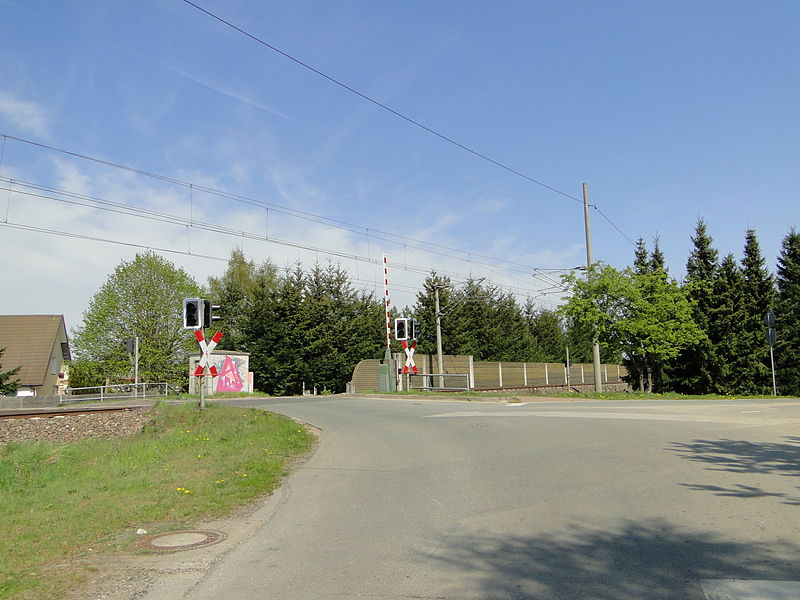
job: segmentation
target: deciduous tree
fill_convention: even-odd
[[[188,378],[188,354],[197,347],[192,334],[182,329],[183,298],[200,296],[201,290],[197,283],[182,269],[155,253],[149,251],[138,255],[131,262],[123,261],[91,299],[88,307],[83,316],[83,324],[73,331],[73,346],[77,360],[98,363],[106,377],[115,379],[127,376],[131,373],[131,363],[126,352],[127,338],[139,337],[139,376],[142,381],[171,382],[184,385]]]
[[[593,266],[584,279],[571,275],[566,278],[571,288],[571,294],[563,310],[565,314],[594,329],[603,345],[620,351],[625,358],[636,366],[640,385],[650,392],[654,391],[654,375],[658,366],[677,355],[680,351],[704,335],[692,321],[690,304],[678,284],[661,273],[636,273],[630,269],[621,272],[609,266]]]

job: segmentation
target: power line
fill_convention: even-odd
[[[0,226],[23,231],[40,233],[74,239],[105,243],[146,250],[151,250],[159,252],[212,260],[220,262],[228,262],[228,258],[212,255],[151,245],[128,242],[116,239],[101,237],[60,230],[56,230],[9,221],[1,221]],[[493,282],[489,284],[499,289],[506,289],[517,295],[535,298],[541,296],[541,291],[524,289]],[[376,289],[382,288],[382,284],[349,276],[348,281],[365,285]],[[407,292],[418,292],[420,288],[395,283],[392,287],[396,289],[401,289]],[[377,263],[378,262],[367,257],[350,256],[345,258]],[[393,269],[404,270],[417,274],[421,274],[416,271],[404,268],[400,265],[389,263]],[[466,280],[470,277],[462,274],[449,273],[455,279]],[[327,254],[328,252],[320,251]]]
[[[636,244],[616,225],[600,208],[595,205],[591,205],[602,217],[628,241],[631,245],[635,246]]]
[[[377,240],[412,248],[432,254],[485,266],[501,268],[507,270],[528,273],[532,266],[501,258],[481,254],[413,238],[394,239],[392,233],[291,208],[224,190],[217,189],[155,173],[88,155],[5,134],[0,134],[3,138],[4,146],[7,139],[98,164],[183,187],[191,191],[200,191],[248,205],[275,211],[279,213],[317,223],[325,226],[339,229]],[[430,248],[437,248],[466,255],[466,258],[453,256]],[[496,261],[490,264],[476,259]],[[497,263],[502,263],[512,266],[506,267]],[[524,271],[512,267],[523,267]]]
[[[544,188],[569,199],[582,203],[580,199],[546,184],[522,172],[496,160],[431,128],[412,118],[365,94],[308,64],[241,28],[229,21],[188,0],[183,1],[203,13],[245,36],[333,83],[405,121],[439,138],[488,162]]]
[[[290,247],[297,249],[375,265],[379,263],[378,259],[346,252],[323,248],[273,237],[268,237],[200,221],[121,203],[108,201],[81,194],[0,177],[0,181],[6,181],[11,185],[21,185],[39,190],[67,196],[67,198],[21,190],[10,187],[0,187],[0,191],[4,191],[23,196],[53,201],[75,206],[80,206],[184,227],[188,229],[198,229],[231,236],[236,238],[247,239]],[[426,276],[431,271],[427,267],[397,263],[392,261],[391,268]],[[543,290],[531,290],[517,286],[495,283],[496,287],[521,295],[541,294]],[[44,233],[59,234],[55,231],[11,222],[6,224],[11,227]],[[113,243],[118,241],[78,234],[63,232],[64,236]],[[439,272],[457,279],[467,280],[470,276],[455,272],[439,270]],[[150,249],[193,256],[199,256],[189,250],[185,252],[154,247]],[[147,246],[119,241],[123,245],[142,248],[150,248]],[[214,256],[215,260],[226,260]]]
[[[370,103],[423,130],[481,159],[552,192],[579,203],[583,203],[582,199],[562,191],[486,155],[402,113],[333,77],[258,37],[229,21],[189,0],[183,1],[197,10],[265,47],[281,55],[308,70]],[[635,245],[625,233],[605,214],[595,204],[589,205],[599,211],[605,220],[629,242]]]

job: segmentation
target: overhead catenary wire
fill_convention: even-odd
[[[436,243],[404,236],[402,240],[394,239],[394,234],[384,231],[280,205],[272,202],[256,199],[251,197],[148,171],[81,153],[6,134],[0,134],[4,141],[11,140],[72,157],[102,165],[185,188],[189,191],[190,199],[194,199],[194,192],[202,192],[251,206],[262,208],[280,213],[364,236],[368,239],[381,240],[398,246],[406,246],[432,254],[464,261],[464,257],[456,257],[431,248],[436,248],[467,255],[469,262],[485,266],[495,266],[509,270],[519,267],[525,269],[517,271],[527,273],[531,267],[518,262],[464,250]],[[476,260],[476,257],[485,261]]]
[[[407,237],[400,241],[373,235],[378,230],[363,228],[365,233],[350,228],[363,229],[359,226],[335,220],[337,224],[327,224],[328,218],[283,207],[228,192],[207,187],[83,154],[50,146],[22,138],[1,134],[5,146],[6,138],[30,145],[187,188],[191,193],[195,190],[200,190],[223,197],[283,213],[289,216],[313,220],[321,225],[335,227],[376,239],[402,245],[404,249],[403,265],[392,265],[402,270],[426,275],[432,272],[430,268],[408,264],[404,254],[407,247],[475,265],[523,273],[537,277],[536,273],[531,273],[531,267],[506,260],[418,240],[413,240],[423,244],[448,249],[467,256],[455,256],[408,243]],[[13,179],[0,175],[0,181],[5,181],[10,187],[0,189],[9,193],[9,202],[12,193],[45,199],[174,224],[187,227],[187,236],[190,227],[245,238],[273,243],[342,258],[351,258],[376,265],[378,261],[369,257],[360,257],[347,253],[277,238],[223,227],[219,225],[197,221],[191,213],[189,219],[137,206],[106,200],[81,193],[19,179]],[[495,283],[497,288],[511,291],[518,296],[539,297],[544,293],[549,293],[553,287],[535,290]],[[476,260],[475,256],[527,267],[523,270],[511,268],[505,265]],[[438,273],[450,276],[458,280],[468,280],[470,275],[436,269]],[[56,195],[36,194],[16,189],[12,186],[44,191]],[[171,250],[180,254],[194,255],[194,253]],[[125,244],[136,247],[146,247],[138,244]],[[169,251],[161,247],[153,250]],[[562,272],[567,269],[555,269]],[[552,280],[545,283],[552,284]]]
[[[5,191],[27,197],[53,201],[69,205],[87,207],[93,209],[145,219],[168,224],[186,227],[187,233],[191,228],[247,239],[290,247],[297,249],[376,265],[379,261],[375,258],[327,248],[322,248],[288,240],[273,237],[265,238],[260,235],[193,219],[191,222],[183,217],[119,203],[92,199],[82,194],[70,193],[72,197],[62,198],[56,196],[15,189],[8,187],[0,187],[0,191]],[[428,275],[431,271],[427,267],[402,263],[392,263],[393,268],[420,275]],[[496,287],[507,290],[519,295],[538,295],[542,290],[535,290],[493,282]],[[143,248],[192,256],[203,256],[192,252],[174,250],[119,241],[122,245]],[[58,235],[58,231],[12,222],[4,223],[14,228]],[[64,236],[113,243],[118,241],[109,239],[64,232]],[[446,270],[437,271],[458,280],[467,280],[472,276]],[[100,206],[95,206],[93,202],[100,202]],[[15,179],[11,184],[19,184]],[[0,181],[8,179],[0,177]]]
[[[79,233],[57,230],[10,221],[0,222],[0,226],[18,230],[96,242],[105,243],[140,249],[204,259],[227,263],[229,258],[202,253],[159,246],[151,244],[143,244]],[[512,290],[515,295],[537,298],[541,296],[541,290],[528,290],[494,282],[489,283],[495,288]],[[348,277],[349,281],[358,283],[366,287],[371,287],[377,289],[382,286],[375,282],[356,278]],[[401,284],[394,284],[393,287],[405,291],[414,293],[419,291],[419,287],[415,287]],[[458,276],[452,278],[463,281],[469,280],[471,276],[460,274],[450,274]],[[369,263],[375,260],[368,257],[357,257],[349,256],[345,258],[365,260]],[[400,264],[393,265],[394,268],[403,270]],[[416,274],[421,274],[415,271],[409,271]]]

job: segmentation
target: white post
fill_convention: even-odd
[[[502,362],[498,362],[499,383],[499,387],[503,388],[503,377],[502,366]]]
[[[135,338],[135,350],[134,373],[134,383],[135,397],[138,398],[138,394],[139,374],[138,375],[139,367],[139,338],[137,335]]]
[[[525,362],[523,363],[523,367],[524,373],[523,371],[524,379],[524,384],[527,388],[528,384],[527,367],[527,363]]]
[[[545,385],[549,385],[549,380],[548,363],[544,363],[545,379]]]
[[[469,360],[468,358],[469,366],[469,388],[470,390],[475,388],[474,362],[473,355],[469,355]]]

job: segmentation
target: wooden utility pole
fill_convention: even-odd
[[[585,227],[586,248],[587,260],[587,277],[590,276],[591,268],[593,263],[589,214],[588,194],[587,183],[582,183]],[[592,349],[593,353],[593,375],[595,387],[595,391],[602,392],[602,386],[599,345],[596,330],[593,333]]]

